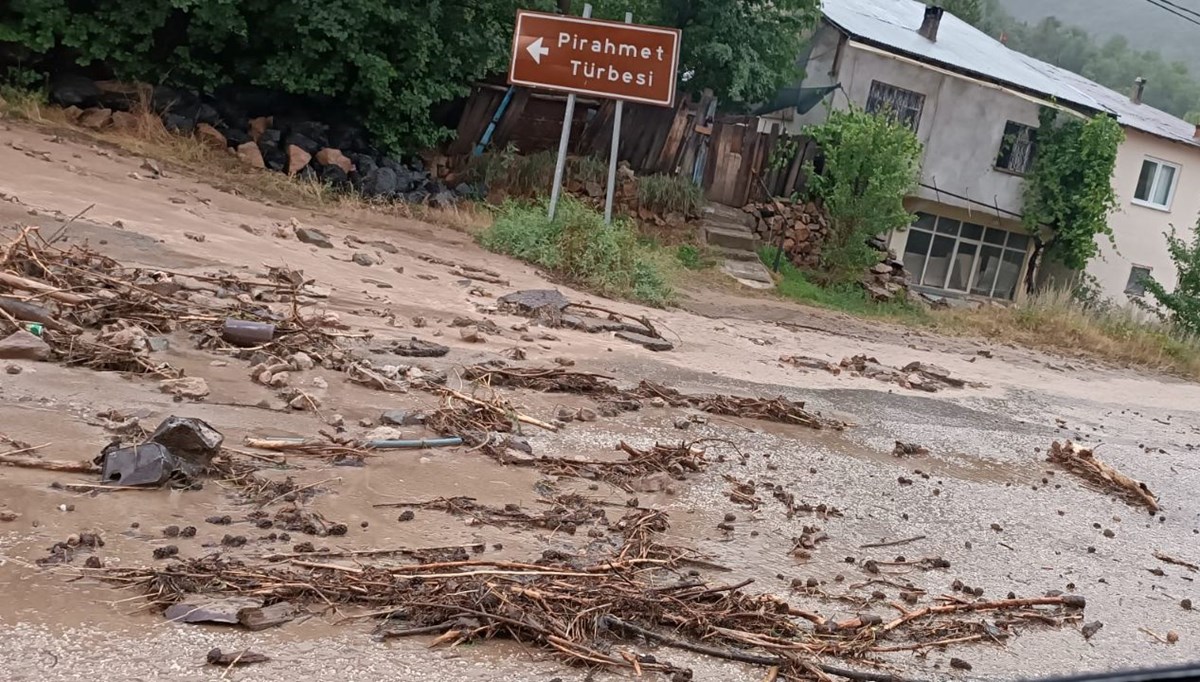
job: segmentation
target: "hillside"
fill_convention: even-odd
[[[1055,16],[1067,24],[1078,26],[1102,39],[1121,34],[1128,40],[1131,48],[1138,50],[1159,50],[1167,61],[1184,61],[1192,73],[1200,73],[1200,27],[1153,5],[1145,0],[1042,0],[999,0],[999,4],[1016,18],[1033,24],[1047,16]],[[1200,12],[1200,0],[1170,0],[1176,5]]]

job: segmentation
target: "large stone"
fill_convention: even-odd
[[[238,146],[237,149],[237,154],[240,160],[247,165],[254,168],[265,169],[266,167],[263,156],[256,142],[251,141]]]
[[[82,112],[78,121],[78,125],[95,130],[100,130],[111,126],[113,122],[112,110],[105,108],[92,108]]]
[[[49,359],[51,352],[51,347],[40,338],[24,330],[18,330],[0,341],[0,359],[11,360],[28,360],[43,361]]]
[[[344,154],[340,150],[332,148],[323,148],[316,153],[315,157],[317,162],[324,166],[335,166],[340,168],[347,174],[355,170],[355,164]]]
[[[310,244],[323,248],[333,248],[333,245],[328,236],[318,230],[300,227],[295,230],[296,238],[303,243]]]
[[[196,133],[197,137],[207,145],[215,149],[222,150],[227,147],[227,138],[213,126],[207,123],[202,123],[197,124]]]
[[[387,197],[396,193],[398,188],[398,179],[396,173],[392,168],[380,167],[371,171],[363,178],[362,187],[363,194],[370,197]]]
[[[95,105],[100,97],[100,91],[92,80],[83,76],[72,74],[63,74],[54,78],[50,88],[50,102],[66,107],[75,106],[82,108]]]
[[[294,176],[309,164],[312,158],[311,154],[300,147],[290,143],[287,147],[287,155],[288,159],[287,168],[287,172],[289,176]]]

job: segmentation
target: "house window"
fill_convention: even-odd
[[[999,169],[1023,175],[1031,172],[1036,148],[1036,129],[1026,125],[1010,121],[1006,125],[995,166]]]
[[[1179,167],[1173,164],[1155,159],[1147,158],[1143,162],[1135,190],[1133,203],[1163,209],[1169,209],[1177,180]]]
[[[924,95],[897,87],[878,81],[873,81],[871,87],[866,107],[867,113],[887,113],[916,132],[918,128],[924,101]]]
[[[1152,268],[1144,266],[1135,265],[1131,267],[1130,275],[1125,288],[1125,293],[1131,296],[1140,297],[1145,294],[1145,281],[1150,278],[1152,272]]]
[[[910,227],[903,261],[915,284],[933,289],[1011,300],[1016,294],[1030,241],[1027,235],[918,212],[916,222]]]

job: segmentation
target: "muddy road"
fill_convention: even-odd
[[[518,563],[552,556],[585,557],[612,537],[534,525],[488,523],[434,508],[381,506],[463,496],[492,508],[546,509],[554,495],[581,495],[615,521],[630,509],[662,510],[671,524],[657,539],[699,561],[696,578],[782,599],[801,611],[837,620],[875,613],[885,623],[919,607],[1049,595],[1083,595],[1087,608],[1043,618],[967,612],[957,631],[926,634],[961,643],[872,652],[836,665],[912,679],[1016,679],[1191,661],[1200,642],[1200,613],[1180,604],[1200,600],[1196,569],[1155,557],[1200,564],[1200,385],[976,340],[945,338],[726,292],[693,292],[681,310],[662,311],[605,301],[548,282],[530,267],[480,251],[464,233],[379,214],[309,211],[255,202],[176,173],[156,178],[134,157],[11,125],[0,140],[0,243],[9,244],[23,224],[52,234],[72,215],[93,206],[67,229],[65,245],[82,245],[131,266],[194,276],[262,279],[275,267],[302,271],[323,294],[309,312],[336,315],[347,344],[420,338],[450,348],[443,358],[406,359],[427,375],[445,374],[449,388],[481,396],[462,368],[488,362],[599,373],[626,390],[646,379],[688,393],[786,399],[849,427],[815,429],[646,400],[637,411],[602,411],[595,396],[497,388],[515,411],[542,421],[595,411],[554,431],[521,425],[535,456],[613,461],[620,441],[637,448],[700,441],[705,470],[614,483],[503,463],[474,447],[374,451],[357,463],[286,454],[286,469],[244,443],[246,438],[342,436],[376,438],[383,411],[434,411],[444,398],[435,391],[383,392],[349,381],[346,373],[322,364],[290,372],[289,384],[318,399],[319,409],[293,410],[277,389],[251,379],[250,362],[226,349],[201,350],[188,331],[170,333],[152,357],[206,381],[210,392],[203,400],[172,400],[152,378],[25,360],[0,360],[0,433],[53,460],[89,461],[114,439],[113,411],[149,430],[170,414],[204,419],[269,482],[291,478],[313,512],[347,527],[341,536],[261,528],[248,514],[258,506],[275,511],[283,500],[248,502],[244,488],[216,475],[197,490],[90,490],[98,475],[0,466],[0,554],[0,678],[7,680],[544,680],[625,679],[633,674],[568,667],[548,649],[501,640],[431,648],[435,635],[377,640],[378,609],[310,602],[301,618],[268,630],[170,622],[140,588],[107,581],[84,564],[94,556],[108,569],[158,568],[215,554],[257,566],[308,542],[341,556],[317,560],[353,569],[370,563],[352,553],[393,548],[476,547],[474,559]],[[659,354],[603,333],[540,327],[523,316],[497,309],[496,298],[517,289],[546,288],[635,316],[646,315],[676,348]],[[1093,449],[1104,462],[1150,487],[1162,508],[1153,516],[1045,460],[1050,443],[1069,439]],[[915,361],[935,364],[973,385],[930,393],[845,372],[838,374],[779,362],[796,354],[833,362],[861,353],[898,368]],[[696,680],[763,680],[767,669],[635,640],[613,645],[690,669]],[[234,669],[204,664],[211,648],[261,651],[273,660]],[[88,533],[100,534],[104,546],[79,550],[67,562],[40,564],[55,543]],[[489,321],[482,342],[467,341],[454,319]],[[296,226],[328,234],[331,249],[299,242]],[[438,435],[421,426],[396,426],[390,436],[424,439]],[[498,283],[464,277],[462,265],[492,270]],[[895,442],[919,444],[929,452],[897,458]],[[167,536],[168,526],[196,528],[193,537]],[[173,560],[152,556],[170,544],[179,551]]]

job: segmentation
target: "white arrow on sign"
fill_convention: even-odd
[[[549,48],[543,46],[543,37],[539,37],[527,46],[527,50],[537,64],[540,64],[540,60],[542,56],[546,56],[550,52]]]

